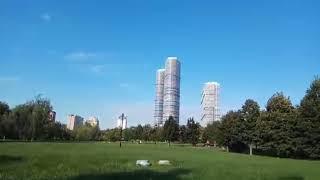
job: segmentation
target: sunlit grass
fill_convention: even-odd
[[[104,179],[165,179],[215,179],[220,180],[229,179],[246,180],[250,179],[277,180],[303,180],[320,179],[320,161],[314,161],[283,159],[255,156],[251,157],[247,155],[222,152],[216,150],[200,148],[173,146],[169,147],[165,144],[124,144],[120,150],[118,143],[14,143],[0,143],[0,179]],[[146,159],[151,161],[152,167],[146,168],[136,167],[135,162],[139,159]],[[172,166],[159,166],[156,162],[162,159],[171,160]]]

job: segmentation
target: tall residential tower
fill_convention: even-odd
[[[162,124],[163,124],[163,107],[164,89],[164,85],[165,69],[160,69],[157,71],[156,78],[156,90],[155,107],[154,117],[155,122],[154,123],[155,125]]]
[[[180,98],[180,63],[176,57],[168,57],[165,65],[165,69],[161,69],[157,71],[156,84],[156,88],[155,111],[154,115],[155,119],[155,125],[163,126],[165,121],[171,116],[179,123]]]
[[[202,111],[201,124],[204,126],[206,126],[214,121],[216,121],[220,120],[219,103],[219,98],[220,84],[219,84],[216,82],[206,82],[203,88],[201,101]]]
[[[71,114],[69,115],[68,116],[68,121],[67,128],[70,130],[74,130],[75,128],[80,126],[83,125],[83,121],[84,119],[80,116]]]

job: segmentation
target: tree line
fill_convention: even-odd
[[[49,100],[40,96],[38,96],[31,100],[26,102],[26,103],[18,105],[11,109],[7,103],[0,101],[0,138],[3,140],[9,140],[32,141],[51,141],[82,140],[100,140],[100,132],[99,127],[91,127],[90,124],[85,124],[81,126],[77,127],[72,131],[68,130],[65,124],[61,124],[60,122],[56,122],[51,119],[50,114],[53,108]]]
[[[58,122],[51,121],[49,117],[49,112],[53,110],[49,100],[44,98],[39,97],[10,109],[7,103],[0,102],[0,136],[4,139],[15,139],[28,141],[39,140],[70,140],[87,141],[91,140],[112,141],[147,141],[155,143],[161,141],[180,143],[189,143],[195,146],[200,143],[222,147],[229,151],[253,154],[260,154],[280,157],[320,159],[320,79],[317,77],[311,84],[302,100],[298,106],[294,106],[289,98],[282,93],[275,93],[267,102],[265,109],[262,109],[258,103],[251,99],[246,100],[241,109],[230,111],[222,117],[220,121],[216,121],[203,128],[193,118],[189,118],[186,125],[178,125],[172,116],[166,121],[163,127],[154,127],[150,125],[140,125],[128,128],[122,131],[118,128],[102,130],[97,127],[91,127],[88,123],[76,128],[72,131],[68,130],[65,125]]]
[[[267,102],[266,108],[262,110],[257,102],[251,99],[247,99],[240,110],[228,112],[220,121],[212,123],[205,128],[203,138],[215,143],[220,146],[226,147],[229,150],[237,152],[246,152],[267,155],[279,157],[301,158],[316,159],[320,159],[320,79],[316,78],[311,84],[305,95],[298,106],[293,106],[289,98],[282,93],[275,93]]]
[[[203,128],[191,118],[187,120],[187,125],[178,125],[175,120],[171,117],[166,121],[163,127],[157,127],[153,128],[149,125],[143,126],[132,127],[124,131],[124,140],[130,140],[161,141],[187,143],[195,144],[200,143],[222,147],[229,151],[244,153],[266,155],[280,157],[312,159],[320,159],[320,79],[317,77],[311,84],[299,105],[294,106],[289,97],[285,96],[282,92],[275,93],[267,102],[266,106],[263,110],[258,103],[251,99],[247,99],[239,110],[230,111],[223,116],[220,121],[216,121]],[[104,132],[104,140],[115,141],[120,140],[116,129],[112,129]]]
[[[122,137],[120,133],[121,132],[119,128],[109,129],[105,130],[101,132],[102,136],[102,140],[115,142],[116,141],[125,140],[123,141],[140,142],[138,141],[152,142],[154,143],[167,141],[170,145],[170,142],[189,143],[195,145],[199,142],[200,134],[200,127],[199,123],[196,123],[193,118],[189,118],[186,125],[179,126],[176,122],[171,115],[165,123],[163,127],[154,127],[148,124],[143,126],[141,125],[131,127],[123,130]]]

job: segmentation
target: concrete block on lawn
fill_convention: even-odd
[[[159,160],[158,163],[160,165],[171,165],[170,161],[168,160]]]

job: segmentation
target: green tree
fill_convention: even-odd
[[[252,151],[254,143],[255,144],[257,144],[258,139],[257,138],[257,132],[256,125],[257,121],[260,116],[260,108],[259,104],[255,101],[251,99],[247,99],[241,109],[241,119],[240,123],[243,123],[244,125],[244,131],[242,135],[242,140],[249,146],[250,150],[250,155],[252,155]]]
[[[227,147],[227,151],[232,150],[230,151],[238,152],[242,152],[247,148],[245,144],[243,143],[243,139],[242,135],[244,131],[244,127],[245,128],[243,123],[240,123],[241,117],[241,112],[239,111],[229,111],[226,115],[222,117],[221,124],[219,128],[220,133],[218,139],[218,144]]]
[[[123,130],[123,136],[126,141],[135,140],[135,127],[130,127],[128,128]]]
[[[221,133],[220,129],[221,123],[220,121],[213,121],[213,122],[207,125],[204,129],[203,135],[202,139],[204,143],[210,142],[208,143],[212,144],[217,145],[217,142],[222,142],[223,140],[218,138],[221,138]]]
[[[274,112],[283,113],[291,113],[294,109],[294,108],[288,96],[287,98],[282,92],[277,92],[268,100],[266,108],[267,112],[274,113]]]
[[[320,80],[318,76],[311,84],[300,104],[299,111],[299,119],[297,123],[297,128],[296,132],[298,133],[296,136],[295,141],[297,145],[297,156],[306,158],[316,159],[320,159]]]
[[[187,121],[187,133],[188,141],[194,146],[198,143],[200,135],[200,127],[199,123],[195,123],[194,119],[193,118],[189,118]]]
[[[0,101],[0,115],[8,114],[10,112],[10,108],[8,104],[4,102]]]
[[[187,131],[187,127],[184,125],[183,125],[179,127],[179,142],[182,143],[187,143],[188,142]]]
[[[73,132],[75,140],[82,141],[86,141],[99,140],[100,132],[99,127],[97,126],[92,126],[89,124],[85,124],[83,125],[78,127],[73,130]]]
[[[120,129],[116,128],[112,129],[108,129],[102,132],[102,139],[105,141],[115,142],[120,140]]]
[[[143,138],[143,127],[139,124],[135,129],[135,139],[138,140],[142,140]]]
[[[148,124],[143,126],[142,138],[144,141],[148,141],[152,140],[151,137],[152,129],[151,125]]]
[[[8,104],[4,102],[0,101],[0,138],[4,137],[5,139],[6,133],[7,131],[11,131],[7,129],[6,123],[8,123],[8,117],[10,112],[10,108]]]
[[[171,115],[165,123],[163,129],[163,138],[168,141],[170,147],[170,143],[173,141],[177,140],[178,136],[179,126],[172,116]]]
[[[289,98],[282,93],[276,93],[268,100],[267,107],[267,111],[262,113],[257,123],[259,138],[259,145],[262,150],[267,154],[274,155],[280,157],[288,157],[293,155],[295,150],[294,139],[294,132],[296,125],[296,115],[295,110]]]

